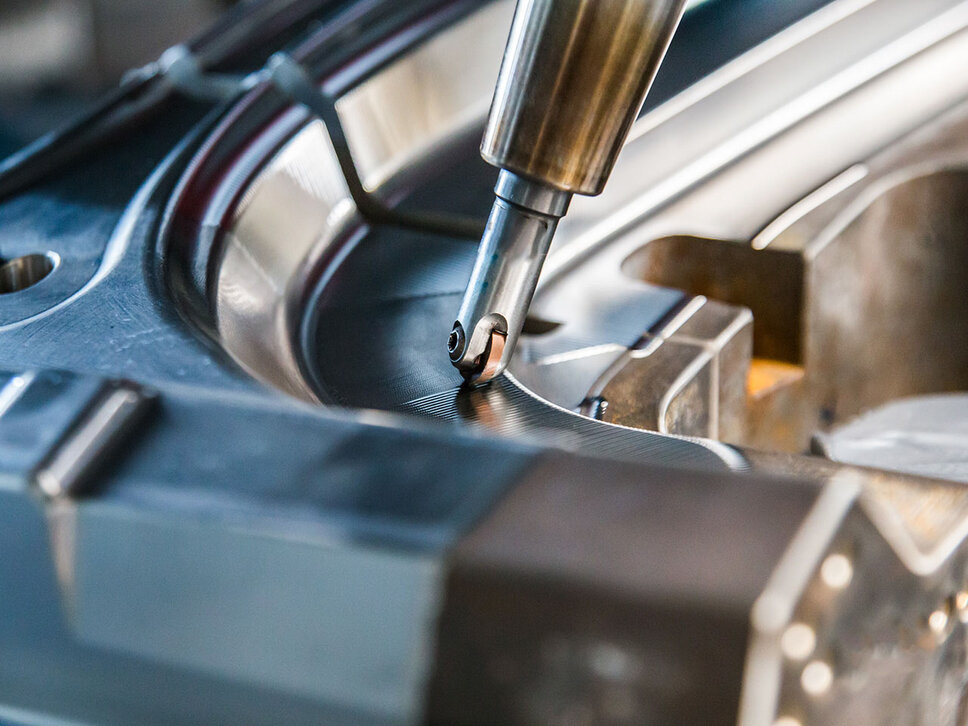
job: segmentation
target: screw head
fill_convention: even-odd
[[[465,336],[464,331],[460,323],[455,323],[454,327],[450,333],[448,339],[448,351],[452,362],[456,362],[460,360],[464,353],[465,341]]]

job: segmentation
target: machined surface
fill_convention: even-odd
[[[450,367],[444,345],[472,261],[473,243],[394,229],[361,229],[355,208],[335,170],[333,150],[325,127],[316,120],[303,128],[268,161],[245,189],[231,222],[220,236],[222,253],[210,283],[220,343],[251,374],[299,397],[311,400],[379,408],[420,407],[441,392],[446,400],[458,387],[461,379]],[[366,112],[367,106],[338,103],[362,178],[369,179],[368,158],[383,168],[394,168],[437,138],[446,175],[418,171],[419,187],[402,171],[373,193],[389,196],[407,194],[406,205],[435,204],[444,211],[483,214],[491,194],[493,172],[470,156],[472,138],[465,133],[469,108],[448,106],[452,99],[466,104],[467,91],[453,99],[444,96],[436,114],[417,118],[425,135],[405,134],[401,146],[377,146],[393,155],[381,161],[358,151],[361,139],[354,134],[358,114]],[[635,434],[618,436],[626,455],[638,458],[668,445],[671,457],[705,467],[741,466],[741,460],[729,449],[642,433],[634,445]],[[404,69],[442,71],[440,54],[454,53],[454,44],[435,38],[396,60],[382,72],[395,79]],[[588,422],[557,407],[538,407],[518,420],[534,421],[535,436],[568,437],[575,426],[585,429]],[[441,32],[441,38],[452,32],[469,42],[492,37],[485,29],[501,22],[501,4],[487,6]],[[230,192],[265,159],[265,147],[256,142],[232,159],[224,185]],[[363,92],[372,104],[378,92],[389,93],[378,72],[345,99]],[[446,83],[421,75],[426,80],[429,105]],[[279,120],[280,134],[300,123],[299,113],[293,112]],[[489,61],[485,53],[465,59],[472,65]],[[275,241],[283,228],[288,242],[283,249]],[[387,261],[408,259],[406,264],[386,268]],[[280,143],[273,125],[266,136]],[[652,310],[648,317],[661,317],[663,310]]]
[[[581,406],[597,380],[683,301],[682,293],[659,286],[687,283],[664,274],[633,280],[644,263],[654,269],[673,246],[652,241],[683,239],[683,232],[702,231],[711,246],[728,243],[716,270],[776,270],[774,305],[755,303],[755,371],[770,381],[791,379],[793,372],[773,363],[799,365],[803,342],[785,310],[798,303],[784,295],[802,272],[788,253],[767,243],[759,262],[746,264],[750,241],[766,228],[775,236],[797,219],[783,214],[858,159],[873,154],[958,102],[968,91],[941,71],[966,56],[968,8],[956,0],[933,0],[915,5],[894,0],[840,0],[640,119],[615,170],[616,183],[597,200],[576,199],[558,234],[532,308],[535,319],[548,323],[539,335],[527,329],[511,367],[512,378],[549,403],[549,421]],[[319,183],[306,186],[308,214],[288,215],[283,221],[295,243],[282,256],[272,248],[268,226],[256,246],[239,232],[257,224],[243,211],[226,232],[231,244],[218,275],[216,308],[225,346],[253,373],[300,395],[348,405],[419,410],[452,417],[454,409],[425,404],[451,399],[460,380],[439,368],[445,352],[429,356],[423,348],[443,347],[452,319],[448,309],[470,271],[470,252],[460,242],[373,231],[363,241],[354,236],[352,209],[339,195],[320,206]],[[386,186],[388,195],[407,187],[407,203],[419,205],[435,200],[449,210],[484,214],[493,177],[472,162],[452,160],[438,175],[409,188],[405,162],[383,160],[379,166],[401,170]],[[276,185],[273,176],[299,199],[307,173],[297,160],[322,155],[313,168],[323,170],[327,153],[318,126],[296,134],[290,145],[301,153],[282,151],[248,190],[254,210]],[[393,158],[406,160],[436,139],[452,142],[455,155],[472,154],[470,136],[453,133],[473,125],[456,108],[433,117],[420,134],[403,136],[412,145],[392,147]],[[496,5],[473,14],[440,35],[495,40],[487,29],[508,21]],[[388,67],[388,79],[413,66],[420,69],[450,45],[437,40]],[[299,320],[307,300],[301,279],[327,282],[309,300],[315,309],[309,321]],[[242,274],[266,293],[243,297],[233,293]],[[382,87],[379,73],[365,83],[367,103],[375,103]],[[900,88],[908,88],[918,101],[893,110]],[[367,160],[363,137],[355,137],[354,155]],[[711,428],[672,427],[678,433],[707,434]],[[346,351],[369,367],[338,361]],[[634,418],[613,407],[611,415],[631,424]],[[702,291],[714,299],[725,290],[714,285]],[[796,432],[787,446],[803,447],[803,436]],[[381,353],[368,346],[369,340],[392,349]],[[348,130],[357,127],[353,116],[343,116]],[[490,57],[484,47],[469,63]],[[428,83],[429,102],[441,86]],[[468,86],[487,75],[473,71]],[[330,226],[331,220],[343,218],[350,226]],[[770,312],[785,325],[770,325]],[[675,256],[665,268],[676,273]],[[361,338],[358,330],[380,331]],[[563,427],[578,425],[565,416]],[[790,170],[779,178],[771,170]]]
[[[441,621],[438,662],[432,683],[429,713],[432,724],[552,724],[574,720],[618,726],[649,722],[687,724],[736,724],[752,605],[819,493],[815,485],[734,477],[700,481],[686,473],[668,471],[649,475],[635,467],[567,458],[542,464],[457,548]],[[738,573],[731,565],[739,560],[745,565]]]
[[[156,723],[409,723],[423,718],[428,675],[446,715],[535,717],[640,716],[643,694],[667,714],[679,705],[708,724],[703,699],[668,679],[670,662],[696,677],[721,676],[710,694],[724,711],[762,695],[759,726],[786,717],[858,724],[872,703],[883,724],[898,712],[932,726],[958,717],[963,662],[965,487],[867,472],[832,511],[808,505],[838,467],[802,457],[784,458],[778,469],[822,477],[816,485],[657,470],[655,466],[719,468],[746,464],[726,447],[638,431],[578,416],[582,386],[668,319],[687,296],[619,274],[631,251],[672,234],[747,241],[792,204],[840,173],[844,148],[867,154],[955,104],[961,76],[937,70],[963,66],[964,2],[845,2],[649,118],[633,143],[655,166],[633,162],[595,208],[576,208],[529,331],[532,385],[511,374],[478,391],[462,391],[441,345],[474,253],[467,242],[385,228],[362,233],[348,202],[279,149],[307,120],[298,113],[280,116],[280,134],[236,157],[234,149],[207,147],[220,168],[245,171],[227,180],[228,196],[245,188],[252,209],[264,191],[244,184],[260,168],[283,177],[280,198],[305,211],[314,228],[279,213],[288,244],[275,244],[264,228],[261,247],[237,236],[205,273],[221,348],[201,338],[164,291],[172,250],[154,246],[169,195],[211,123],[204,108],[181,102],[50,183],[0,205],[2,258],[54,252],[62,263],[36,285],[0,298],[0,368],[43,371],[34,378],[1,376],[0,409],[0,719]],[[456,24],[464,30],[432,64],[393,66],[412,86],[372,75],[358,111],[397,95],[399,107],[420,109],[370,148],[365,124],[352,142],[372,151],[366,177],[379,193],[411,205],[445,197],[463,212],[486,209],[494,179],[458,151],[485,112],[471,83],[454,107],[416,101],[412,89],[450,88],[424,81],[465,56],[486,26]],[[133,426],[128,446],[109,454],[93,500],[43,502],[29,480],[106,378],[134,378],[162,393],[157,417]],[[789,538],[807,510],[823,515],[807,559],[790,558]],[[750,610],[763,585],[790,605],[778,617],[749,621]],[[948,210],[946,177],[933,168],[914,196]],[[784,633],[796,623],[814,628],[814,651],[784,650]],[[305,399],[395,410],[393,415],[304,406],[262,382]],[[325,163],[327,133],[309,124],[307,157]],[[216,229],[222,220],[197,206],[179,223]],[[860,553],[847,579],[842,559],[823,577],[828,556]],[[802,174],[769,175],[778,159],[795,160]],[[517,441],[466,432],[467,421],[516,437]],[[538,441],[596,455],[571,457],[531,446]],[[427,148],[459,157],[453,167],[434,156],[421,166]],[[882,689],[874,701],[853,686],[874,680]],[[453,427],[399,415],[401,411],[457,422]],[[955,213],[945,224],[954,240],[962,226]],[[223,277],[229,258],[245,275]],[[52,367],[83,374],[61,381]],[[767,667],[742,675],[743,660]],[[828,607],[831,581],[843,597]],[[754,630],[759,652],[744,651]]]
[[[392,419],[311,408],[253,380],[187,323],[167,295],[162,277],[173,252],[156,244],[172,188],[214,119],[211,105],[172,99],[98,151],[50,173],[27,193],[0,201],[0,254],[4,261],[36,253],[57,255],[60,263],[45,278],[24,289],[0,296],[0,368],[24,373],[0,376],[0,600],[0,721],[15,723],[274,723],[407,723],[419,718],[443,554],[528,464],[530,448],[504,441],[491,451],[469,486],[425,489],[428,476],[440,484],[469,451],[444,453],[457,439],[454,432],[400,425]],[[61,444],[74,441],[107,379],[134,379],[160,392],[158,414],[146,421],[125,420],[121,427],[131,436],[119,450],[100,449],[94,435],[79,454],[97,454],[101,464],[87,498],[45,500],[33,482],[33,472],[57,459],[67,473],[91,472],[83,455],[56,459]],[[414,444],[428,435],[437,438],[420,454]]]
[[[885,404],[815,439],[814,446],[830,459],[854,465],[876,467],[916,475],[968,483],[968,403],[964,394],[939,395],[911,397]]]

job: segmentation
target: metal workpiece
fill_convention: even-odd
[[[594,195],[601,192],[660,65],[686,4],[685,0],[522,0],[518,2],[481,149],[488,163],[537,179],[566,192]]]
[[[752,351],[754,318],[747,308],[696,297],[688,300],[667,324],[655,330],[615,360],[590,387],[582,412],[605,422],[685,436],[698,436],[732,442],[741,441],[744,434],[746,391]]]
[[[0,552],[0,581],[8,593],[0,626],[0,720],[8,724],[8,713],[68,713],[101,724],[120,711],[123,723],[162,724],[194,721],[258,725],[286,712],[286,723],[403,726],[418,723],[432,655],[430,647],[447,553],[533,465],[538,451],[525,445],[460,435],[443,428],[380,425],[299,405],[276,396],[174,385],[159,386],[156,416],[141,426],[132,418],[134,400],[147,401],[147,393],[127,382],[111,383],[94,376],[40,371],[0,377]],[[476,469],[472,487],[455,478],[440,486],[459,463]],[[104,448],[123,428],[133,435],[121,451]],[[96,496],[74,500],[77,485],[96,484]],[[57,490],[38,481],[37,461]],[[24,662],[37,663],[44,676],[23,667]],[[136,690],[140,698],[133,705],[122,696]],[[273,593],[266,603],[252,593]]]
[[[968,592],[964,587],[968,494],[963,485],[856,470],[826,462],[791,481],[789,462],[770,473],[697,479],[690,474],[563,456],[549,458],[522,480],[455,549],[440,621],[428,709],[430,724],[552,723],[578,713],[585,724],[665,723],[740,726],[912,723],[950,725],[964,703],[964,641],[968,619]]]
[[[469,383],[483,383],[499,375],[506,367],[523,327],[543,263],[551,244],[558,221],[567,210],[571,195],[503,170],[495,187],[495,199],[470,279],[448,342],[450,359]]]
[[[824,10],[641,118],[601,198],[575,201],[559,226],[512,363],[489,386],[462,387],[442,344],[478,252],[459,238],[368,222],[342,178],[331,131],[275,91],[217,113],[181,142],[198,108],[167,109],[0,210],[0,253],[15,275],[0,299],[0,368],[28,373],[0,378],[0,720],[29,723],[274,723],[384,726],[565,723],[796,726],[914,723],[941,726],[964,721],[968,606],[964,396],[880,405],[899,396],[967,388],[968,106],[944,118],[968,94],[968,79],[945,71],[968,64],[968,0],[832,0]],[[367,193],[403,208],[474,214],[493,202],[493,176],[477,149],[514,2],[382,2],[371,5],[433,9],[433,34],[416,26],[341,57],[341,82],[352,87],[336,105]],[[549,239],[571,193],[507,166],[498,181],[495,215],[476,275],[507,286],[478,295],[468,323],[493,323],[480,377],[492,377],[510,352]],[[726,18],[727,0],[705,5],[710,35],[682,35],[705,55],[725,28],[753,28]],[[830,428],[813,446],[830,459],[733,448],[756,440],[799,452],[821,418]],[[160,395],[150,421],[136,419],[148,402],[124,380],[137,380]],[[332,29],[332,39],[355,38],[361,24]]]
[[[193,209],[193,200],[213,183],[218,185],[197,240],[191,226],[170,229],[171,249],[193,250],[192,256],[178,259],[169,271],[172,291],[183,291],[207,279],[208,304],[197,307],[192,296],[177,295],[175,303],[204,328],[210,309],[212,331],[222,349],[248,374],[263,383],[307,401],[362,408],[404,410],[423,416],[466,420],[506,434],[552,440],[563,437],[570,449],[718,470],[744,465],[733,449],[632,429],[601,430],[601,424],[535,398],[514,379],[502,377],[494,387],[458,391],[459,378],[443,345],[474,263],[477,246],[444,237],[378,225],[362,234],[355,204],[346,188],[326,125],[296,109],[270,121],[261,111],[245,119],[251,129],[266,129],[256,141],[239,145],[239,131],[216,136],[191,166],[173,207],[172,220]],[[480,8],[407,52],[338,99],[338,111],[362,181],[382,199],[397,199],[411,189],[431,150],[443,149],[464,160],[419,188],[422,198],[412,209],[433,200],[473,214],[494,199],[494,179],[476,151],[514,4],[504,0]],[[498,179],[498,196],[553,216],[562,213],[569,194],[506,173]],[[230,206],[240,188],[245,189],[241,205]],[[375,107],[386,124],[373,125]],[[492,342],[492,350],[507,339],[499,335]],[[434,114],[416,112],[433,107]]]
[[[557,230],[529,313],[533,318],[560,323],[552,332],[523,336],[498,392],[476,408],[455,393],[459,381],[443,344],[472,268],[475,249],[439,238],[378,229],[357,244],[353,201],[344,189],[331,143],[321,121],[280,131],[240,154],[224,146],[222,153],[234,163],[217,166],[229,192],[248,182],[244,206],[212,213],[211,220],[226,217],[224,255],[210,269],[219,343],[244,369],[261,380],[307,400],[481,422],[501,431],[561,427],[570,431],[612,423],[654,430],[658,421],[675,420],[677,435],[715,435],[741,445],[802,452],[823,415],[838,425],[898,389],[920,394],[960,388],[962,297],[926,296],[912,308],[915,273],[932,278],[927,289],[959,290],[959,212],[965,177],[944,154],[946,173],[933,173],[882,195],[870,213],[844,212],[856,189],[903,171],[893,164],[878,171],[866,160],[963,99],[966,86],[942,73],[967,57],[965,1],[840,0],[638,121],[602,197],[574,202]],[[383,198],[393,198],[417,179],[414,161],[434,148],[476,157],[476,140],[458,133],[472,116],[482,123],[513,6],[503,1],[476,11],[398,59],[339,100],[339,112],[362,177]],[[631,386],[620,396],[620,385],[644,380],[661,360],[680,361],[685,395],[714,380],[713,368],[698,366],[703,355],[673,356],[675,345],[646,357],[630,348],[678,303],[678,291],[749,308],[755,317],[753,372],[770,374],[750,398],[750,423],[742,437],[710,406],[689,409],[701,417],[655,418],[661,404],[694,400],[667,387],[648,402]],[[423,198],[479,206],[491,201],[491,179],[469,160],[420,187]],[[607,412],[596,412],[601,421],[575,420],[594,383],[623,355],[631,364],[621,377],[611,379]],[[525,176],[502,173],[499,196],[527,207],[540,184],[512,184]],[[485,324],[486,361],[508,359],[514,342]],[[913,242],[919,250],[941,243],[945,250],[929,267],[901,265]],[[827,233],[807,210],[817,205],[857,224]],[[847,286],[839,280],[860,274],[893,293],[875,304],[865,296],[874,286]],[[839,291],[852,295],[863,326],[845,324]],[[464,320],[454,335],[455,346],[466,345],[473,328]],[[518,386],[525,392],[504,409],[492,403]],[[373,107],[387,110],[385,127],[368,123]],[[892,209],[918,210],[897,227]],[[800,251],[815,238],[824,251],[805,257]],[[37,291],[43,291],[70,268],[61,265]],[[887,355],[900,363],[864,374]],[[832,393],[823,399],[792,394],[810,389]],[[935,362],[919,371],[904,362],[928,358]],[[918,103],[897,105],[899,88]],[[416,106],[434,107],[440,113],[412,115]],[[958,315],[937,313],[951,299]],[[879,336],[884,323],[904,335]],[[831,341],[841,341],[836,357],[825,353]],[[744,386],[719,387],[744,398]],[[700,399],[733,411],[711,394]],[[407,78],[408,94],[392,93]],[[333,270],[312,266],[333,259]],[[320,280],[319,296],[306,288]]]
[[[543,459],[454,550],[439,622],[435,665],[429,686],[428,721],[432,724],[542,724],[559,723],[735,726],[742,689],[751,610],[796,533],[815,506],[822,489],[814,483],[714,475],[699,479],[691,474],[559,454]]]

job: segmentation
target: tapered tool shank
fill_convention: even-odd
[[[589,195],[600,194],[656,74],[682,14],[685,0],[519,0],[481,148],[482,154],[489,163],[565,191]]]

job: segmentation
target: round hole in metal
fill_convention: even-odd
[[[7,294],[22,291],[38,283],[52,272],[56,265],[56,257],[51,254],[34,253],[14,258],[0,264],[0,294]]]

